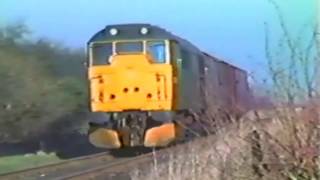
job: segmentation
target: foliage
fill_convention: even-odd
[[[81,64],[84,59],[83,51],[77,50],[70,50],[48,40],[40,39],[34,41],[27,39],[30,32],[26,26],[22,24],[15,24],[0,28],[0,78],[1,82],[0,91],[0,103],[1,107],[0,116],[0,142],[20,141],[24,139],[36,136],[47,131],[45,127],[50,128],[49,124],[54,122],[59,118],[69,113],[85,107],[86,102],[85,95],[86,91],[84,73],[84,69]]]

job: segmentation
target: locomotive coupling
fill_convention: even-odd
[[[179,138],[183,137],[183,128],[175,123],[166,123],[146,130],[143,145],[146,147],[164,147],[168,145]],[[110,149],[116,149],[120,148],[124,146],[132,146],[130,142],[130,138],[127,136],[131,133],[120,130],[118,131],[101,127],[102,128],[98,128],[89,134],[89,139],[90,143],[96,147]]]

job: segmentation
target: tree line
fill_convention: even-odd
[[[36,138],[40,135],[53,133],[60,134],[67,133],[71,131],[80,131],[85,125],[85,115],[87,112],[87,89],[86,85],[85,69],[82,63],[85,59],[84,49],[73,49],[67,48],[60,44],[44,38],[30,39],[31,32],[25,24],[21,23],[14,23],[0,27],[0,109],[0,143],[19,142],[29,139]]]

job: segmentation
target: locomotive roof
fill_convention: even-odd
[[[107,41],[135,39],[169,39],[177,41],[180,45],[184,47],[190,51],[193,51],[200,54],[205,55],[217,61],[227,64],[232,67],[240,70],[245,72],[246,71],[242,69],[224,61],[212,56],[207,53],[203,52],[189,41],[171,33],[163,28],[153,25],[145,23],[131,23],[126,24],[120,24],[108,25],[104,28],[93,35],[88,42],[89,43],[97,41]],[[148,33],[144,35],[140,33],[141,27],[145,27],[149,29]],[[108,32],[113,28],[114,28],[118,30],[118,34],[116,35],[112,35]]]
[[[175,40],[181,45],[189,49],[190,50],[200,51],[198,48],[188,41],[177,36],[171,33],[160,27],[150,24],[136,23],[134,24],[119,24],[109,25],[99,31],[91,37],[88,43],[90,43],[96,41],[112,41],[117,40],[138,39],[168,39]],[[149,32],[148,33],[144,35],[140,33],[140,28],[144,27],[148,28]],[[118,34],[116,35],[112,35],[108,32],[113,28],[114,28],[118,30]]]

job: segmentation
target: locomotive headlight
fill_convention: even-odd
[[[142,27],[140,31],[140,33],[144,35],[148,33],[149,29],[148,31],[148,28],[144,27]]]
[[[118,31],[116,28],[111,28],[109,31],[109,32],[112,36],[117,35]]]

